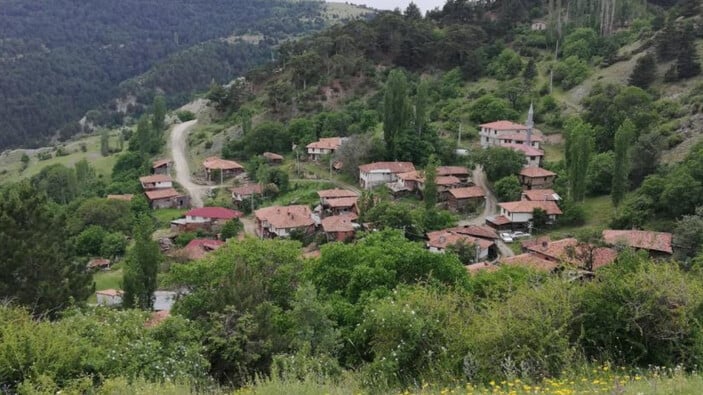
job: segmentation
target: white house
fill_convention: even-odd
[[[506,148],[509,148],[517,152],[521,152],[525,157],[526,160],[525,167],[540,167],[544,156],[544,152],[529,145],[525,144],[503,144],[499,146]]]
[[[551,200],[532,201],[526,200],[520,201],[499,203],[500,209],[500,215],[506,218],[513,224],[526,224],[532,220],[534,210],[539,208],[545,211],[549,218],[549,222],[554,222],[557,216],[562,214],[562,212],[557,204]]]
[[[427,233],[428,240],[426,244],[429,251],[436,253],[444,253],[447,247],[459,243],[463,243],[473,245],[477,253],[477,261],[481,261],[489,259],[490,249],[494,248],[495,244],[493,241],[455,233],[448,230],[442,230],[438,231]]]
[[[398,179],[397,175],[401,173],[406,173],[415,171],[414,165],[410,162],[376,162],[359,166],[360,182],[361,187],[365,189],[371,189],[377,186],[397,181]]]
[[[146,191],[158,189],[163,189],[172,188],[173,186],[171,177],[165,174],[155,174],[148,176],[141,177],[139,179],[143,189]]]
[[[524,125],[505,120],[501,120],[480,125],[481,129],[479,133],[481,146],[485,148],[492,146],[498,146],[500,143],[500,137],[510,135],[520,135],[518,134],[526,135],[527,133],[528,127]]]
[[[309,159],[316,161],[320,160],[324,156],[333,154],[346,140],[346,138],[336,137],[332,137],[330,138],[321,138],[317,141],[309,144],[306,146]]]
[[[124,292],[122,290],[110,289],[105,289],[107,290],[96,291],[97,304],[100,306],[106,306],[110,307],[114,306],[118,306],[122,304]]]

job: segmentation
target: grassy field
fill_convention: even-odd
[[[52,147],[48,147],[35,150],[26,150],[20,149],[12,151],[6,151],[0,154],[0,183],[15,181],[24,178],[30,177],[40,172],[42,168],[50,165],[61,164],[70,167],[82,159],[86,159],[96,170],[98,174],[108,178],[117,159],[118,154],[113,154],[104,158],[100,153],[100,137],[97,135],[92,135],[64,143],[62,149],[68,154],[64,156],[55,156],[56,153]],[[21,171],[21,163],[20,159],[25,151],[30,158],[30,162],[25,170]],[[37,156],[37,152],[45,152],[43,151],[52,152],[52,158],[40,161]],[[116,146],[116,131],[111,134],[111,142],[112,148]],[[85,146],[85,152],[83,151],[82,146]]]
[[[581,231],[598,230],[606,228],[616,212],[610,196],[587,197],[582,204],[585,212],[585,224],[581,226],[558,227],[548,232],[552,239],[556,239],[566,237],[571,237],[576,233]]]
[[[158,227],[169,227],[172,220],[179,218],[183,216],[187,210],[183,209],[159,209],[157,210],[153,210],[152,212],[158,223]]]
[[[374,11],[351,4],[342,2],[327,2],[325,5],[325,10],[323,14],[328,21],[332,22],[340,20],[360,17]]]
[[[110,270],[104,271],[101,270],[94,273],[93,279],[96,291],[111,289],[121,289],[122,287],[123,272],[122,267],[123,263],[118,263],[113,265]],[[92,294],[87,302],[92,304],[97,303],[95,294]]]
[[[280,195],[273,200],[270,205],[283,205],[298,204],[313,205],[320,201],[316,191],[334,188],[334,184],[325,181],[307,180],[296,180],[290,182],[290,190],[286,193]]]

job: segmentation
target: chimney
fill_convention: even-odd
[[[532,131],[534,124],[533,118],[534,112],[533,104],[531,103],[528,113],[526,125],[527,127],[527,138],[526,142],[527,146],[531,146],[532,140]]]
[[[541,244],[544,250],[545,248],[545,251],[548,247],[548,242],[547,240],[543,240]]]

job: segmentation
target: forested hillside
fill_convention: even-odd
[[[322,28],[327,21],[320,1],[246,0],[140,1],[129,0],[116,2],[103,0],[80,3],[68,0],[27,2],[18,0],[3,0],[0,4],[0,88],[3,96],[0,105],[0,148],[21,145],[35,145],[45,141],[58,129],[63,127],[62,136],[69,136],[80,129],[76,122],[90,109],[99,108],[118,96],[137,96],[130,107],[121,109],[128,112],[140,112],[143,104],[150,103],[156,89],[164,91],[173,103],[183,102],[195,90],[203,90],[212,79],[223,82],[257,64],[270,58],[272,46],[284,37]],[[107,124],[121,121],[112,110],[92,113],[91,121]],[[149,70],[154,65],[156,69],[140,79],[120,84]],[[253,35],[256,40],[237,40],[238,35]]]

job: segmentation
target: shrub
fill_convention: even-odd
[[[181,110],[176,112],[176,115],[181,122],[185,122],[190,121],[196,119],[196,115],[193,112],[185,110]]]

